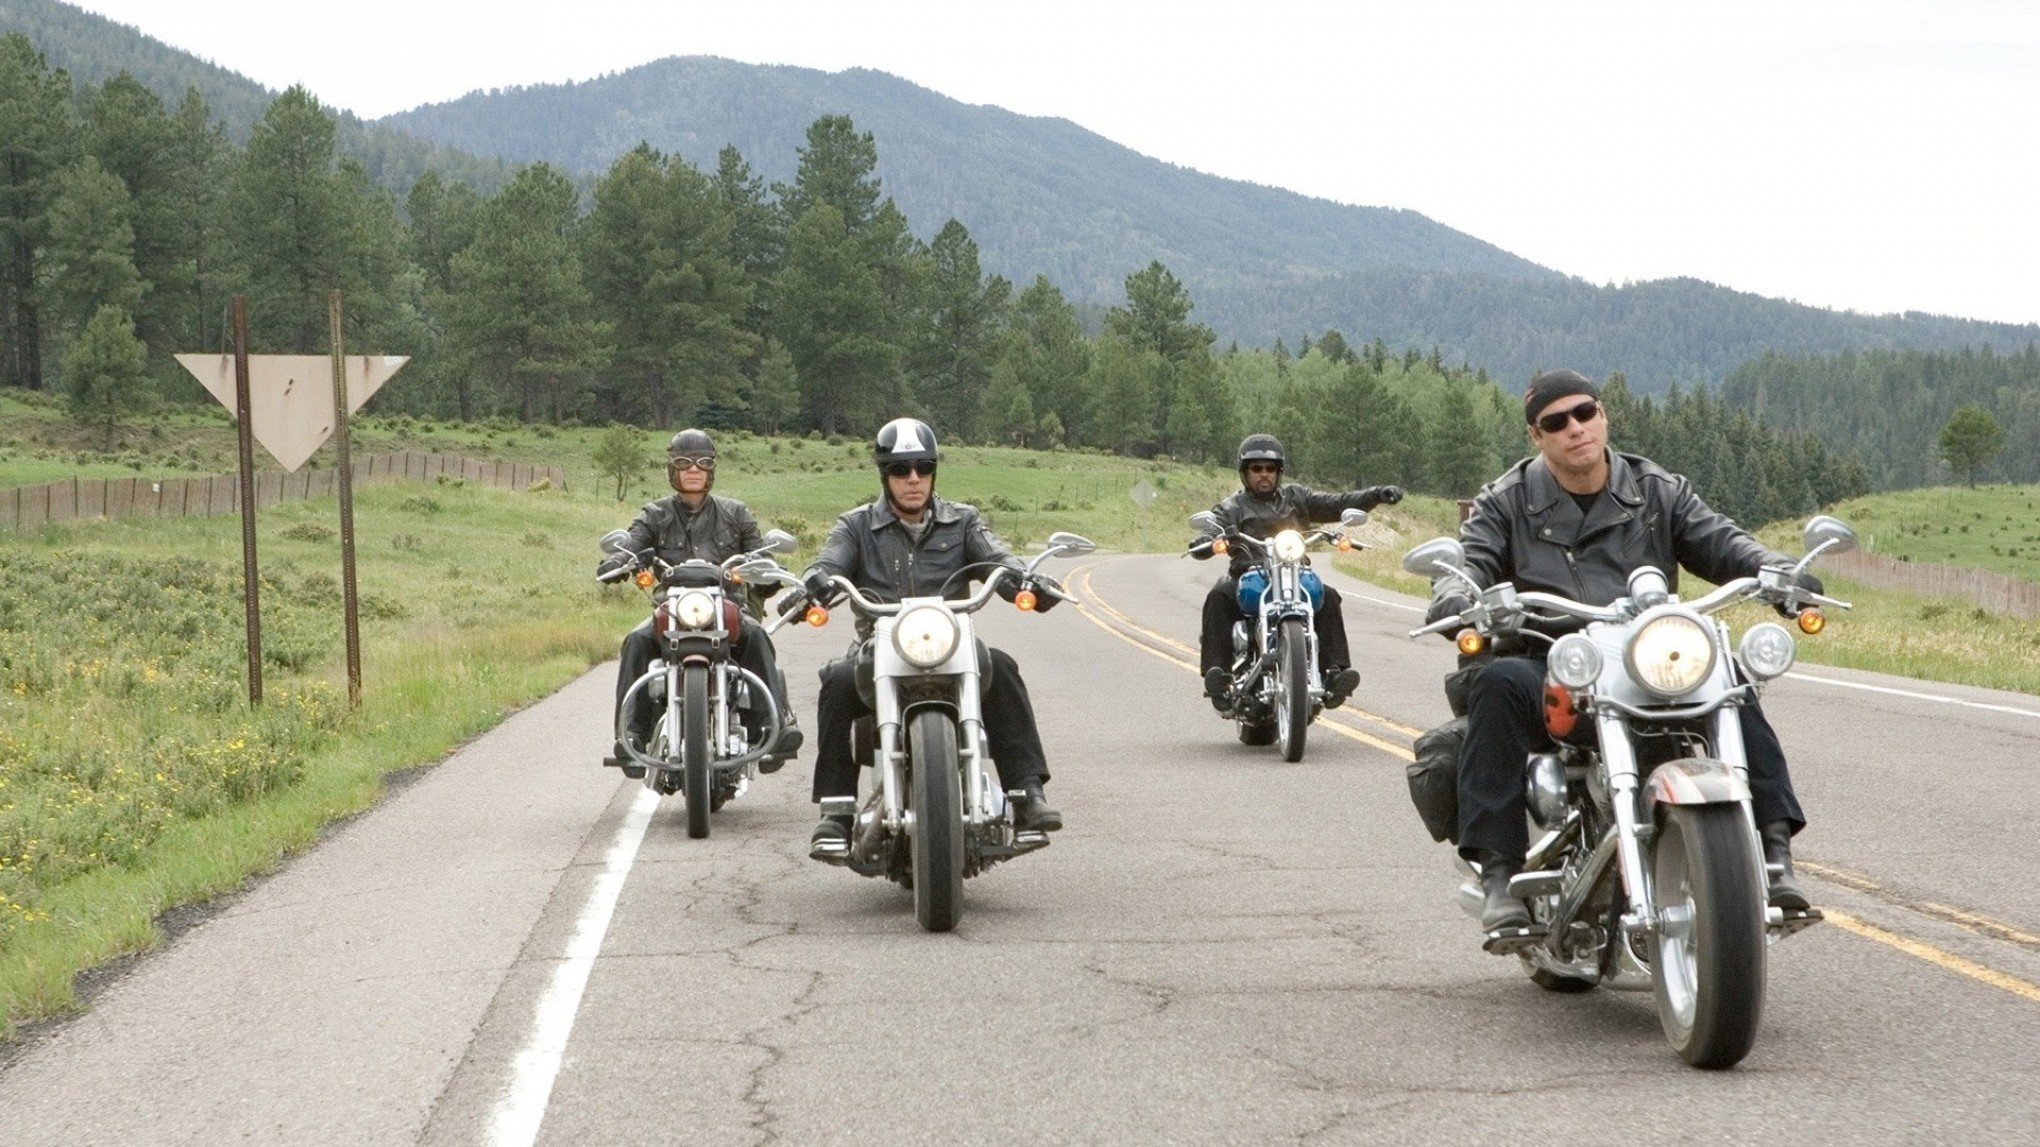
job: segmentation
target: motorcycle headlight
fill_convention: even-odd
[[[898,617],[893,632],[893,642],[900,655],[913,666],[925,669],[940,665],[953,654],[959,638],[959,628],[948,610],[934,606],[922,606],[906,611]]]
[[[715,602],[710,594],[698,591],[689,591],[680,595],[673,609],[673,615],[681,627],[692,630],[708,629],[717,620]]]
[[[1301,533],[1295,530],[1282,530],[1273,539],[1272,547],[1275,557],[1286,562],[1294,562],[1303,558],[1306,548]]]
[[[1603,666],[1602,654],[1593,641],[1581,634],[1574,633],[1561,638],[1553,645],[1548,658],[1548,671],[1553,679],[1570,690],[1578,691],[1586,689],[1598,679]]]
[[[1649,691],[1661,697],[1672,698],[1690,692],[1706,680],[1713,667],[1715,646],[1707,627],[1699,618],[1687,613],[1671,611],[1644,623],[1632,636],[1626,651],[1626,660],[1632,676]]]
[[[1784,627],[1774,622],[1765,622],[1754,626],[1746,631],[1739,645],[1739,655],[1744,668],[1753,679],[1768,681],[1781,675],[1794,663],[1796,656],[1796,643]]]

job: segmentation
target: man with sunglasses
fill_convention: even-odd
[[[1286,456],[1282,443],[1273,435],[1258,432],[1243,439],[1236,455],[1242,487],[1212,509],[1226,530],[1268,539],[1280,530],[1336,520],[1346,508],[1373,510],[1377,505],[1399,503],[1404,492],[1395,485],[1375,486],[1343,493],[1324,493],[1299,484],[1281,484]],[[1232,549],[1228,573],[1214,583],[1203,605],[1200,641],[1200,666],[1207,695],[1221,714],[1231,712],[1230,675],[1233,624],[1243,618],[1238,602],[1238,579],[1253,564],[1253,556],[1238,547]],[[1326,708],[1342,705],[1359,683],[1359,673],[1351,667],[1340,596],[1335,587],[1324,585],[1322,603],[1313,615]],[[1189,551],[1200,561],[1212,556],[1211,546],[1202,544]]]
[[[803,575],[804,589],[779,605],[782,614],[834,598],[827,578],[845,576],[867,596],[888,602],[914,596],[962,596],[992,566],[1025,568],[974,507],[941,499],[934,492],[939,453],[933,429],[919,419],[903,418],[888,422],[875,437],[874,460],[881,476],[881,497],[839,516],[816,560]],[[1060,830],[1062,815],[1047,805],[1043,789],[1049,773],[1027,689],[1012,656],[988,646],[992,668],[982,681],[982,710],[988,742],[1004,789],[1023,793],[1013,804],[1018,829]],[[856,795],[858,775],[851,739],[852,722],[870,711],[856,683],[858,663],[867,656],[872,623],[860,617],[857,648],[822,668],[813,800]],[[810,842],[848,839],[849,818],[823,817]],[[1062,599],[1053,581],[1037,578],[1037,612],[1046,612]],[[1019,589],[1010,578],[1000,592],[1010,601]]]
[[[719,563],[734,555],[757,550],[765,544],[755,518],[742,500],[712,494],[717,458],[714,442],[705,431],[688,428],[674,435],[668,444],[667,476],[674,494],[646,504],[628,528],[632,551],[651,551],[668,564],[695,559]],[[770,637],[746,609],[733,655],[737,664],[771,685],[774,698],[788,727],[783,729],[774,754],[759,762],[760,772],[773,772],[798,753],[804,734],[796,727]],[[650,617],[625,636],[615,697],[618,711],[630,686],[645,673],[658,651]],[[632,731],[641,743],[648,737],[655,714],[651,705],[640,705]],[[624,559],[612,557],[598,565],[598,574],[618,567]],[[760,714],[746,712],[746,725],[761,721]],[[627,760],[618,745],[616,758]]]
[[[1646,564],[1664,571],[1675,592],[1680,566],[1715,584],[1791,562],[1703,503],[1686,480],[1641,457],[1609,450],[1609,418],[1593,381],[1572,370],[1553,370],[1535,376],[1525,396],[1525,419],[1534,453],[1482,489],[1459,533],[1468,571],[1483,587],[1509,581],[1520,591],[1544,591],[1598,606],[1626,596],[1628,574]],[[1524,764],[1529,753],[1549,746],[1542,705],[1547,643],[1518,639],[1520,644],[1497,643],[1496,658],[1478,670],[1468,691],[1468,733],[1459,764],[1460,854],[1480,865],[1485,898],[1481,926],[1487,933],[1530,926],[1527,906],[1508,892],[1508,879],[1523,868],[1527,846]],[[1739,708],[1755,815],[1768,863],[1782,866],[1782,875],[1770,879],[1769,904],[1790,911],[1811,907],[1791,872],[1790,837],[1805,825],[1777,735],[1756,705]],[[1462,582],[1436,579],[1427,621],[1450,617],[1472,606]],[[1582,624],[1571,620],[1533,626],[1553,637]],[[1802,573],[1801,585],[1820,593],[1819,578]]]

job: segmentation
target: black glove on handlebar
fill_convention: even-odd
[[[1045,614],[1066,598],[1067,594],[1058,582],[1049,577],[1037,577],[1031,582],[1036,594],[1036,603],[1033,612]]]
[[[1796,576],[1796,584],[1799,589],[1816,594],[1824,594],[1824,584],[1820,578],[1808,571],[1803,571]],[[1797,614],[1781,602],[1774,607],[1777,613],[1783,618],[1790,620],[1796,618]]]
[[[1216,535],[1194,539],[1186,549],[1187,554],[1198,560],[1206,560],[1214,555],[1214,544],[1216,540]]]
[[[1363,489],[1359,493],[1359,508],[1363,510],[1371,510],[1382,504],[1392,505],[1400,503],[1405,493],[1398,485],[1382,485]]]
[[[789,593],[782,599],[775,604],[774,608],[780,616],[788,616],[804,610],[809,603],[810,597],[805,589],[796,589]]]
[[[604,583],[613,583],[624,579],[630,572],[630,564],[628,560],[620,557],[612,557],[599,562],[595,577],[598,581]]]
[[[1426,613],[1425,623],[1428,625],[1465,612],[1473,607],[1474,601],[1462,593],[1449,593],[1433,599]],[[1449,632],[1442,634],[1448,640],[1453,640],[1456,636]]]

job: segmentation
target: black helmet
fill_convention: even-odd
[[[717,454],[713,439],[704,431],[693,427],[681,431],[674,435],[666,449],[669,460],[677,456],[713,457]]]
[[[887,423],[877,433],[874,443],[874,462],[881,468],[892,462],[915,461],[939,462],[939,452],[935,433],[925,422],[911,418],[898,418]]]
[[[1237,455],[1237,467],[1243,470],[1250,461],[1273,461],[1278,467],[1285,466],[1286,458],[1283,446],[1277,438],[1269,434],[1257,433],[1246,436],[1239,445]]]
[[[676,493],[681,492],[680,471],[673,468],[674,461],[683,457],[696,458],[708,460],[702,465],[707,480],[704,490],[712,490],[715,477],[714,460],[716,456],[716,449],[711,436],[701,429],[689,428],[681,431],[673,436],[667,447],[669,482]]]

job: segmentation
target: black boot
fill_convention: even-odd
[[[840,815],[824,815],[811,834],[811,849],[826,842],[842,841],[846,842],[850,839],[851,817]]]
[[[782,729],[774,751],[760,760],[758,766],[759,772],[765,774],[776,772],[788,761],[796,757],[800,748],[804,742],[804,733],[789,720]]]
[[[1360,676],[1358,671],[1348,666],[1328,667],[1323,675],[1325,693],[1324,704],[1327,709],[1336,708],[1343,704],[1357,688],[1360,682]]]
[[[1228,713],[1230,706],[1230,674],[1222,667],[1214,666],[1204,671],[1204,687],[1206,695],[1220,713]]]
[[[1016,828],[1022,831],[1059,831],[1063,826],[1063,819],[1059,812],[1047,805],[1041,782],[1029,782],[1024,789],[1023,794],[1014,804]]]
[[[1490,854],[1481,864],[1481,882],[1485,896],[1480,923],[1485,932],[1492,933],[1503,930],[1526,929],[1532,924],[1525,902],[1509,893],[1509,881],[1520,869],[1520,864]]]
[[[1791,912],[1803,912],[1811,907],[1810,901],[1796,881],[1792,863],[1790,840],[1792,834],[1790,821],[1780,820],[1767,825],[1761,830],[1764,858],[1767,866],[1778,865],[1783,871],[1768,877],[1768,905]]]

